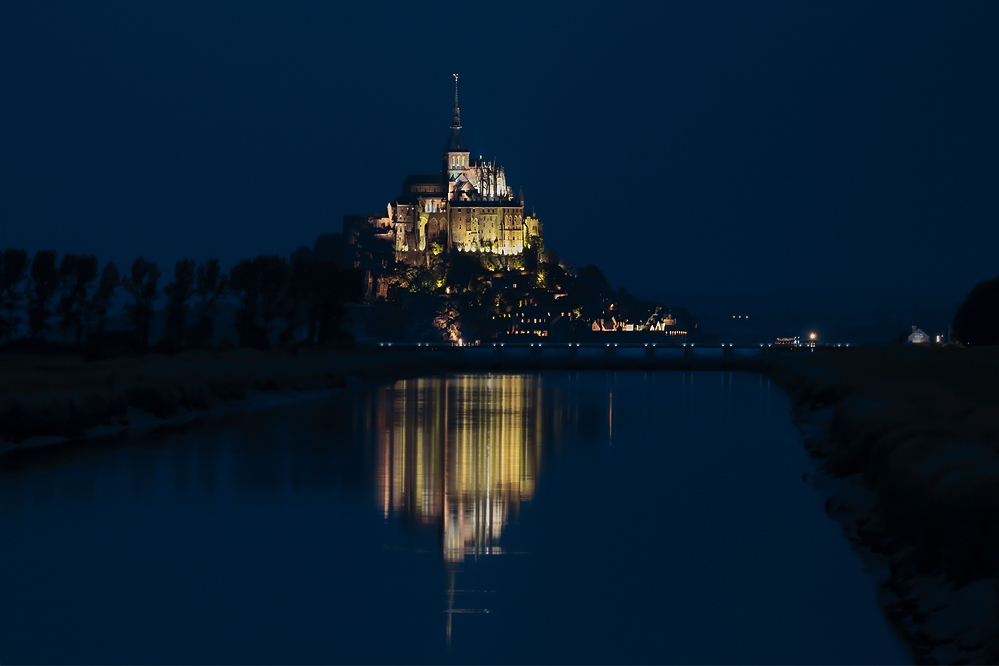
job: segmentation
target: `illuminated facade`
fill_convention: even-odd
[[[525,212],[522,193],[515,194],[508,184],[504,168],[496,163],[472,158],[462,138],[457,93],[457,75],[455,75],[455,101],[451,133],[444,147],[440,174],[410,175],[404,181],[402,195],[387,205],[387,215],[345,216],[345,236],[350,236],[348,225],[367,224],[377,229],[377,234],[393,243],[398,260],[416,264],[425,261],[428,253],[449,250],[514,255],[522,252],[532,236],[541,237],[543,230],[539,217]]]

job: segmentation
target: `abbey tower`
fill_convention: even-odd
[[[455,97],[451,130],[442,154],[441,173],[429,175],[410,175],[403,182],[402,194],[389,204],[386,216],[366,215],[351,215],[344,218],[344,238],[357,238],[360,227],[369,226],[375,234],[392,242],[398,260],[416,264],[423,262],[435,243],[440,249],[510,255],[522,253],[533,237],[542,237],[542,224],[536,216],[526,214],[522,195],[516,196],[508,185],[504,168],[496,163],[470,158],[470,152],[462,138],[456,74],[455,79]]]

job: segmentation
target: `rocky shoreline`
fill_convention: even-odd
[[[792,397],[793,416],[818,470],[812,481],[826,497],[826,513],[843,526],[845,536],[878,579],[880,601],[887,617],[917,663],[999,663],[999,411],[975,403],[926,382],[907,382],[824,364],[794,363],[775,368],[773,373]]]

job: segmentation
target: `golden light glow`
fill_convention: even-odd
[[[540,459],[540,417],[543,408],[538,377],[527,375],[466,375],[453,377],[403,380],[378,392],[376,421],[383,434],[379,450],[376,478],[384,515],[404,514],[423,524],[438,524],[443,526],[442,550],[446,562],[459,563],[467,556],[500,553],[499,539],[510,515],[519,512],[520,503],[532,498]]]

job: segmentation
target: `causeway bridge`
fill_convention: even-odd
[[[607,342],[494,342],[490,341],[477,344],[380,342],[375,345],[382,351],[395,351],[438,359],[445,368],[456,370],[586,370],[764,370],[777,361],[817,353],[834,353],[850,347],[850,343],[807,343],[799,345],[780,345],[761,343],[699,343]]]

